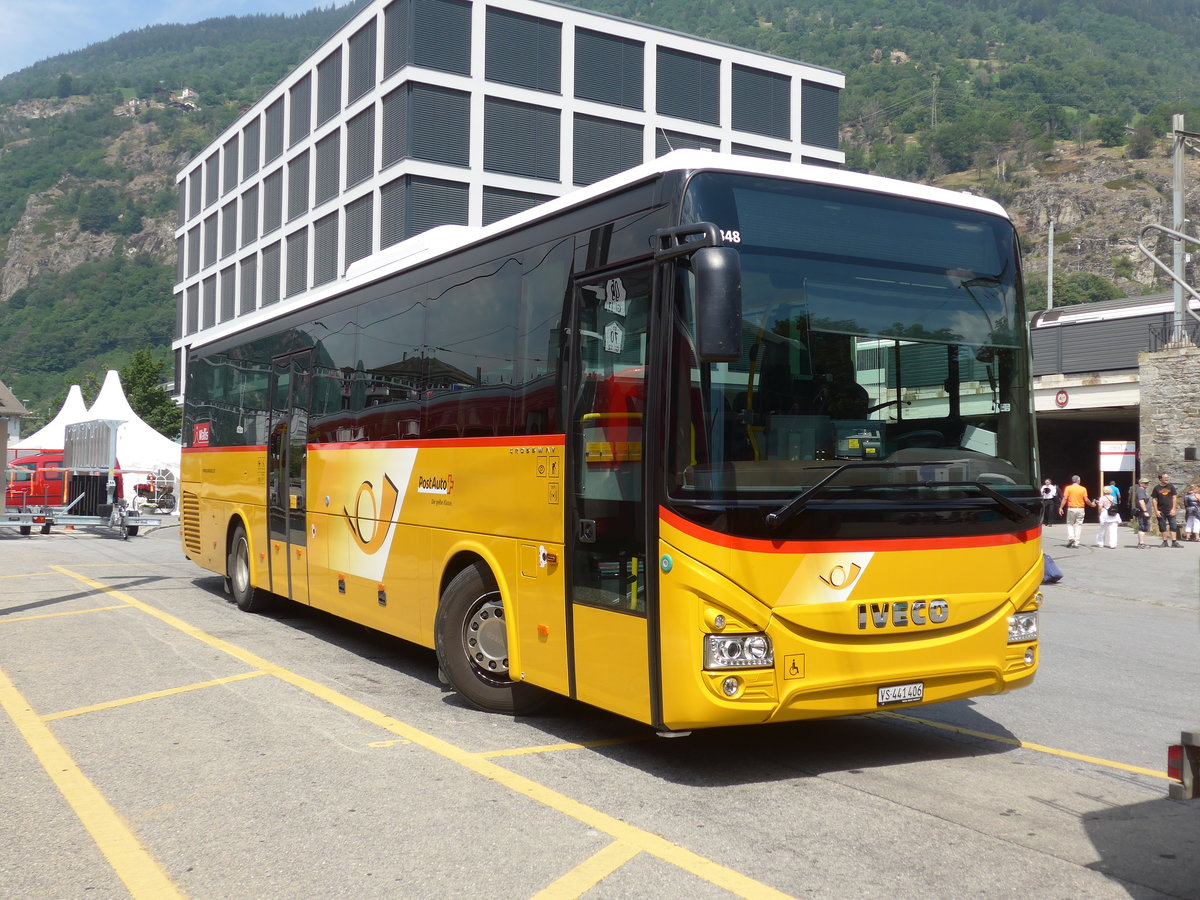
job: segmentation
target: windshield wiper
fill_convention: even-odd
[[[782,507],[768,514],[765,520],[768,528],[776,529],[788,523],[806,507],[812,498],[837,476],[849,469],[870,469],[912,467],[913,462],[873,462],[869,463],[849,463],[839,466],[822,479],[798,495]],[[946,488],[961,487],[975,488],[1006,511],[1016,520],[1030,516],[1029,510],[984,483],[977,481],[922,481],[904,483],[904,487]],[[961,462],[961,460],[921,461],[920,466],[951,465]]]

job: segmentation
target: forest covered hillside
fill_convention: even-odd
[[[813,0],[800,5],[779,0],[581,0],[580,7],[839,70],[848,76],[841,102],[842,144],[850,168],[985,193],[1006,203],[1022,231],[1034,305],[1043,294],[1046,224],[1054,217],[1063,285],[1054,291],[1058,303],[1163,289],[1133,245],[1141,226],[1170,218],[1170,167],[1165,152],[1172,113],[1183,112],[1191,129],[1200,130],[1200,0]],[[364,0],[290,16],[248,16],[145,28],[42,62],[0,80],[0,378],[44,415],[52,413],[69,384],[124,364],[135,350],[149,348],[165,361],[174,331],[176,172],[240,113],[340,27]],[[1195,161],[1189,164],[1189,204],[1195,204]]]

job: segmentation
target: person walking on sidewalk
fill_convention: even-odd
[[[1192,542],[1200,540],[1200,485],[1191,483],[1184,498],[1184,503],[1186,519],[1185,530],[1185,540]]]
[[[1072,483],[1063,489],[1059,510],[1061,516],[1065,511],[1068,541],[1067,547],[1078,547],[1082,532],[1082,525],[1086,507],[1096,505],[1089,497],[1086,489],[1081,484],[1080,476],[1076,475],[1072,477]]]
[[[1158,484],[1153,487],[1152,498],[1155,506],[1162,543],[1162,547],[1182,547],[1175,532],[1175,520],[1178,499],[1176,487],[1170,482],[1168,473],[1163,472],[1158,475]]]
[[[1046,478],[1041,488],[1042,505],[1043,505],[1042,526],[1048,526],[1052,524],[1053,510],[1056,504],[1058,497],[1058,488],[1050,478]]]
[[[1117,501],[1112,493],[1104,491],[1094,504],[1099,510],[1099,525],[1095,541],[1095,548],[1106,547],[1112,549],[1116,549],[1118,545],[1118,530],[1121,520],[1118,510]]]
[[[1133,512],[1136,517],[1138,548],[1143,549],[1147,548],[1145,537],[1150,528],[1150,506],[1149,479],[1141,476],[1134,493]]]

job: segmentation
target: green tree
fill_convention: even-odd
[[[165,362],[148,346],[133,351],[126,366],[119,371],[122,385],[131,407],[149,425],[172,440],[178,440],[182,426],[182,412],[162,385]]]
[[[1152,127],[1148,122],[1142,121],[1135,129],[1128,142],[1127,151],[1130,158],[1139,159],[1148,158],[1155,143],[1155,135]]]
[[[100,233],[108,230],[117,223],[120,215],[115,190],[105,186],[99,186],[90,191],[81,198],[79,206],[79,221],[81,230],[96,233]]]
[[[1100,119],[1096,124],[1096,133],[1102,146],[1111,147],[1119,146],[1125,142],[1124,121],[1118,116],[1108,116]]]

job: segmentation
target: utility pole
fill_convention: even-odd
[[[938,91],[940,74],[934,73],[933,78],[931,109],[931,128],[937,129],[938,124]]]
[[[1054,221],[1052,217],[1049,220],[1048,236],[1047,265],[1047,276],[1046,309],[1050,311],[1053,307],[1053,286],[1054,264]]]

